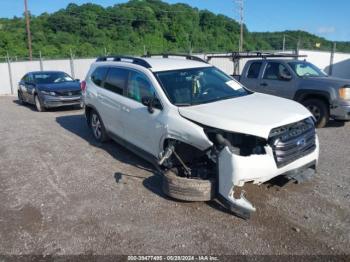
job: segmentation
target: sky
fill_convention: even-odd
[[[350,0],[248,0],[244,0],[244,10],[245,22],[249,31],[256,32],[295,30],[304,30],[333,41],[350,41]],[[118,3],[128,2],[125,0],[28,0],[29,9],[33,15],[38,15],[44,12],[50,13],[66,7],[70,3],[81,4],[91,2],[105,6],[111,6]],[[220,13],[238,20],[238,8],[234,0],[165,0],[165,2],[172,3],[182,2],[201,9],[207,9],[215,13]],[[21,16],[23,13],[23,0],[0,0],[0,17],[6,17]]]

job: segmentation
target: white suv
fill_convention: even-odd
[[[260,184],[280,175],[299,181],[310,177],[315,173],[319,152],[318,140],[314,125],[314,119],[308,110],[296,102],[273,96],[251,92],[232,78],[215,67],[196,57],[176,55],[140,58],[117,56],[99,58],[91,67],[85,81],[82,85],[87,121],[96,139],[101,142],[111,138],[154,164],[163,177],[163,189],[165,194],[174,198],[189,201],[208,201],[216,197],[239,217],[248,218],[255,208],[243,195],[242,187],[247,182]]]

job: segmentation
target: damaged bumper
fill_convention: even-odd
[[[311,165],[316,166],[317,164],[319,153],[319,143],[316,135],[316,147],[314,151],[309,154],[298,159],[282,167],[278,168],[274,157],[272,148],[269,146],[265,146],[266,154],[258,155],[242,156],[234,154],[226,147],[221,151],[218,157],[219,185],[218,189],[220,196],[226,200],[234,208],[240,208],[243,213],[252,212],[256,210],[249,201],[241,195],[241,197],[235,197],[234,189],[237,187],[241,187],[247,182],[251,182],[255,184],[260,184],[270,180],[275,177],[282,175],[295,179],[300,178],[310,177],[312,171],[308,171],[304,176],[304,171]]]

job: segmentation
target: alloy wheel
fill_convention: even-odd
[[[35,96],[35,103],[37,110],[37,111],[41,112],[42,110],[42,109],[38,96]]]
[[[99,140],[101,138],[102,132],[101,130],[102,126],[101,127],[101,122],[98,115],[94,113],[92,116],[91,121],[91,125],[93,133],[95,137],[95,138]]]

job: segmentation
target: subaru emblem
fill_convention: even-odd
[[[297,146],[304,146],[306,144],[306,140],[305,139],[301,139],[297,141]]]
[[[71,96],[72,96],[72,92],[69,92],[68,95]]]

